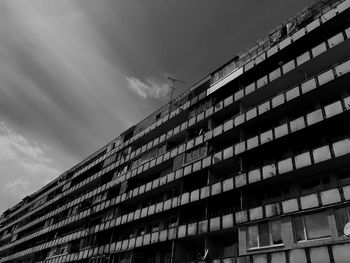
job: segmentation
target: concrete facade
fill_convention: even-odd
[[[219,263],[341,263],[350,262],[350,239],[341,233],[345,224],[350,221],[350,44],[350,0],[315,3],[275,29],[256,45],[240,53],[233,59],[141,122],[130,128],[98,151],[63,174],[57,179],[4,213],[0,220],[0,262],[30,262],[153,263],[204,262]]]

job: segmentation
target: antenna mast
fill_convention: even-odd
[[[171,91],[170,98],[169,113],[171,112],[173,104],[173,95],[175,87],[175,83],[177,82],[180,83],[185,84],[185,82],[174,78],[168,76],[167,79],[171,81],[171,85],[170,87]]]

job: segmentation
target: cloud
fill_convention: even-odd
[[[0,122],[0,155],[1,177],[2,182],[0,185],[0,211],[3,211],[18,202],[27,195],[31,194],[57,177],[61,173],[54,167],[53,160],[47,155],[47,145],[40,146],[36,143],[11,130],[5,123]]]
[[[106,42],[100,37],[90,13],[86,11],[91,4],[67,0],[57,1],[35,0],[30,3],[14,0],[0,1],[0,71],[0,118],[27,137],[31,138],[43,144],[48,142],[56,154],[55,159],[66,169],[114,138],[119,134],[150,112],[150,106],[142,105],[135,107],[135,98],[130,98],[130,93],[125,78],[127,74],[123,73],[124,66],[117,61],[110,61],[107,53],[114,51],[106,47]]]
[[[141,97],[146,98],[156,98],[156,99],[169,97],[168,96],[170,91],[170,87],[168,83],[167,82],[163,82],[154,78],[149,78],[144,82],[134,77],[128,77],[126,78],[129,89],[130,89],[134,92]]]

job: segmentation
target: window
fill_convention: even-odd
[[[308,240],[313,239],[321,238],[330,236],[330,231],[328,223],[327,213],[325,212],[319,212],[321,213],[317,213],[311,214],[298,216],[294,217],[294,228],[296,241]]]
[[[207,147],[208,146],[204,145],[202,146],[190,151],[191,152],[186,153],[186,157],[185,161],[188,162],[194,161],[195,160],[204,156],[206,156],[207,152]]]
[[[176,227],[178,225],[178,221],[177,218],[172,218],[168,220],[167,220],[165,229],[170,228]]]
[[[154,223],[152,226],[152,230],[150,231],[155,232],[159,231],[159,223]]]
[[[80,239],[79,246],[79,250],[83,250],[82,249],[90,247],[94,245],[96,240],[96,235],[88,235],[90,236]]]
[[[144,226],[139,228],[138,227],[137,234],[138,236],[143,235],[146,233],[146,230]]]
[[[69,253],[70,247],[70,245],[69,244],[66,244],[52,248],[51,249],[47,255],[47,258],[55,256]]]
[[[115,172],[114,172],[112,180],[116,179],[117,178],[123,174],[127,171],[128,171],[129,168],[128,165],[124,165]]]
[[[306,194],[314,192],[318,190],[328,188],[331,183],[329,176],[323,176],[323,177],[305,181],[300,184],[300,186],[302,194]]]
[[[104,167],[114,162],[115,162],[116,158],[116,154],[113,154],[113,155],[109,157],[104,161],[103,166]]]
[[[114,207],[110,209],[105,212],[105,215],[104,220],[106,221],[112,219],[114,216],[115,211],[115,207]]]
[[[282,238],[281,227],[281,221],[277,220],[279,221],[276,221],[260,223],[257,225],[249,226],[247,232],[248,248],[255,248],[271,246],[276,245],[283,244]]]
[[[338,175],[339,180],[341,184],[345,184],[350,182],[350,171],[346,171],[341,173]]]
[[[107,192],[105,192],[103,193],[98,195],[94,197],[92,204],[95,204],[100,202],[101,201],[105,200],[107,196]]]
[[[342,207],[344,208],[337,209],[336,208],[335,213],[339,235],[343,235],[343,231],[345,226],[350,220],[350,208],[348,207]]]

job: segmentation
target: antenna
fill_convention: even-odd
[[[185,82],[174,78],[168,76],[167,79],[171,81],[171,85],[170,87],[171,91],[170,98],[169,113],[171,112],[173,104],[173,93],[175,88],[175,84],[176,82],[180,83],[185,84]]]

